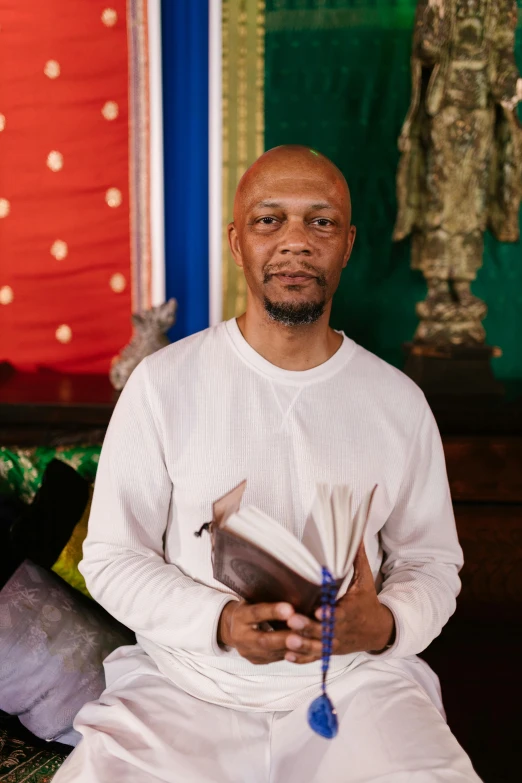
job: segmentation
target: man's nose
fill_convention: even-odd
[[[287,225],[286,230],[280,244],[279,252],[286,255],[291,254],[299,254],[311,255],[311,247],[305,226],[299,221],[290,221]]]

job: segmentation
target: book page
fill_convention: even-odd
[[[325,566],[331,571],[334,566],[333,555],[335,550],[334,541],[333,521],[331,513],[330,496],[330,487],[326,484],[317,484],[311,511],[307,519],[303,533],[302,543],[313,555],[321,567]]]
[[[223,525],[230,516],[232,514],[239,510],[241,501],[246,487],[246,480],[243,480],[241,483],[221,497],[216,500],[213,504],[213,520],[219,525]]]
[[[334,575],[339,578],[346,574],[349,546],[354,534],[352,516],[352,493],[350,488],[345,485],[337,485],[333,487],[330,501],[331,503],[335,542],[335,571]]]
[[[346,554],[346,558],[343,573],[345,575],[342,583],[337,595],[338,599],[344,595],[348,589],[353,578],[354,572],[353,564],[361,542],[364,538],[367,524],[374,496],[377,489],[377,485],[375,485],[371,492],[364,496],[352,522],[352,533],[349,545]]]
[[[363,539],[366,527],[377,485],[375,485],[371,491],[363,497],[353,519],[350,543],[346,552],[345,563],[341,574],[347,574],[348,570],[352,566],[360,544]]]
[[[226,528],[259,547],[278,559],[304,578],[316,584],[321,584],[322,579],[321,566],[311,552],[290,532],[269,516],[254,506],[247,506],[229,517],[226,523]]]
[[[335,485],[319,484],[311,513],[305,527],[302,542],[321,565],[325,565],[336,579],[344,579],[343,586],[346,589],[353,575],[353,562],[365,531],[375,487],[363,497],[359,507],[354,514],[352,491],[347,485]]]

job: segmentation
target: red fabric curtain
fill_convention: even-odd
[[[108,372],[111,359],[130,338],[131,291],[129,164],[129,77],[126,0],[110,0],[110,5],[90,0],[0,0],[0,358],[28,371],[41,366],[68,372]]]

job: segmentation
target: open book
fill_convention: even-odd
[[[338,585],[338,598],[346,591],[352,578],[354,558],[363,538],[376,487],[364,497],[357,510],[352,507],[352,491],[345,485],[318,484],[314,503],[301,541],[272,518],[254,506],[239,508],[247,481],[244,481],[213,504],[213,520],[211,524],[213,573],[214,578],[251,603],[284,601],[290,603],[298,613],[311,616],[320,604],[323,565],[327,567]]]

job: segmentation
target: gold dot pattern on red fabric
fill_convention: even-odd
[[[114,208],[119,207],[122,202],[122,196],[121,191],[117,188],[113,187],[106,190],[105,200],[109,207]]]
[[[58,151],[54,150],[49,153],[47,160],[47,165],[50,170],[54,172],[60,171],[63,167],[63,155]]]
[[[128,251],[138,242],[134,234],[143,232],[147,239],[146,261],[149,265],[147,209],[139,207],[140,227],[130,212],[134,185],[140,183],[139,204],[147,199],[147,143],[129,148],[128,102],[144,108],[139,120],[146,125],[149,72],[144,54],[148,37],[145,12],[146,3],[86,2],[58,3],[32,0],[28,3],[6,3],[11,10],[0,34],[1,62],[14,77],[6,80],[0,72],[0,163],[0,363],[3,358],[27,371],[44,362],[50,369],[64,373],[107,373],[111,357],[128,341],[129,320],[133,305],[133,264],[141,265],[140,257]],[[132,79],[130,74],[127,16],[130,24],[140,24],[140,32],[132,46]],[[145,280],[138,308],[146,308],[149,294],[147,273],[136,278]],[[140,176],[131,176],[130,167],[139,166]],[[124,279],[116,278],[111,288],[111,277],[120,273]]]
[[[68,254],[68,246],[66,242],[62,240],[56,240],[52,245],[50,251],[51,255],[57,260],[60,261],[66,258]]]
[[[0,114],[0,132],[1,132],[5,129],[6,125],[6,120],[5,115],[1,114]]]
[[[0,305],[7,305],[13,302],[14,296],[13,289],[8,285],[0,287]]]
[[[120,293],[124,291],[126,287],[126,280],[123,274],[119,273],[115,273],[117,274],[112,275],[110,279],[110,288],[116,293]]]
[[[117,11],[111,8],[107,8],[102,12],[101,19],[104,25],[108,27],[112,27],[116,24],[118,17]]]
[[[51,79],[55,79],[60,76],[61,70],[59,63],[55,60],[48,60],[44,67],[44,73],[47,77]]]
[[[114,101],[107,101],[104,105],[101,111],[104,118],[109,121],[113,120],[117,118],[119,113],[119,109],[118,104]]]
[[[56,330],[55,335],[57,340],[62,344],[66,344],[70,342],[72,338],[72,331],[70,327],[66,324],[61,324]]]

